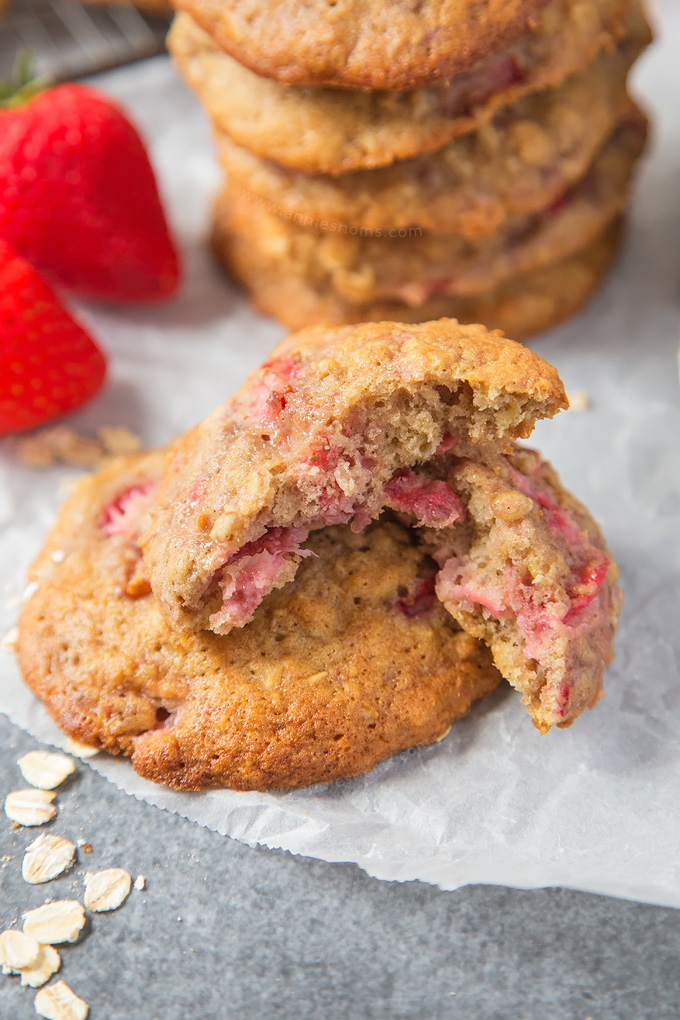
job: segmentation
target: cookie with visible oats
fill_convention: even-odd
[[[396,299],[360,303],[344,300],[329,286],[322,288],[292,272],[276,252],[256,249],[229,226],[219,206],[213,225],[212,245],[216,256],[228,274],[241,284],[258,310],[277,319],[290,329],[300,329],[321,323],[344,324],[389,320],[416,322],[452,316],[465,323],[482,322],[513,337],[524,339],[553,327],[576,313],[592,296],[601,284],[619,249],[622,235],[621,221],[617,221],[588,247],[541,270],[519,274],[493,290],[465,297],[442,295],[435,286],[430,295],[422,294],[422,303],[416,307]]]
[[[392,229],[369,236],[355,228],[340,232],[332,222],[309,226],[273,214],[229,188],[224,189],[215,207],[216,235],[224,240],[224,250],[242,252],[253,268],[249,275],[257,279],[259,265],[274,263],[282,279],[293,280],[318,293],[331,293],[343,304],[363,306],[382,301],[400,302],[418,310],[433,296],[466,299],[495,290],[520,274],[536,272],[588,247],[622,213],[627,203],[633,170],[644,145],[646,125],[644,116],[632,106],[625,120],[600,152],[586,176],[551,206],[532,216],[512,217],[499,232],[471,239],[456,235],[424,233],[417,228]],[[239,271],[238,255],[235,260],[236,275],[247,275]]]
[[[224,52],[187,12],[177,15],[167,45],[178,67],[218,127],[229,134],[236,143],[263,157],[305,172],[339,175],[356,169],[378,167],[436,149],[488,122],[498,111],[531,93],[560,84],[568,76],[584,70],[601,51],[612,47],[616,39],[631,32],[631,19],[641,19],[640,2],[623,0],[553,0],[538,14],[536,30],[526,33],[510,48],[444,83],[402,92],[343,90],[319,87],[285,86],[255,74]]]
[[[561,86],[531,95],[503,111],[481,129],[456,140],[434,153],[394,163],[382,169],[362,170],[340,176],[303,173],[262,158],[235,143],[225,131],[216,129],[218,155],[233,193],[252,196],[252,201],[302,224],[322,221],[374,231],[416,226],[433,233],[456,233],[473,238],[503,229],[514,217],[536,214],[552,204],[584,175],[631,105],[624,85],[631,64],[650,37],[643,23],[635,38],[622,39],[617,47],[600,55],[586,70],[567,79]]]
[[[208,632],[177,635],[170,630],[153,595],[131,582],[141,564],[134,521],[160,476],[165,456],[160,452],[119,460],[77,484],[29,575],[40,586],[24,608],[20,622],[19,661],[27,682],[68,735],[112,753],[130,754],[134,768],[145,778],[183,790],[222,786],[257,790],[292,787],[357,775],[403,748],[436,740],[479,699],[492,692],[501,680],[487,649],[464,632],[434,596],[435,565],[410,529],[395,522],[381,522],[356,535],[347,527],[329,527],[313,534],[294,583],[268,595],[248,626],[221,637]],[[57,548],[66,554],[57,564],[51,554]]]
[[[179,0],[177,6],[189,12],[225,51],[259,75],[272,78],[286,85],[322,85],[345,88],[403,90],[451,78],[506,48],[519,37],[536,29],[535,17],[548,0],[487,0],[481,5],[473,0],[324,0],[267,0]]]

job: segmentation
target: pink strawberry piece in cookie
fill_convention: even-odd
[[[397,511],[415,515],[418,525],[439,528],[448,527],[463,520],[465,516],[465,509],[460,499],[445,481],[422,479],[408,467],[397,471],[385,485],[386,506]]]
[[[286,405],[287,395],[293,391],[295,378],[299,368],[297,364],[289,359],[279,359],[263,363],[261,378],[253,388],[250,409],[252,416],[266,424],[272,424]]]
[[[137,532],[141,519],[151,503],[159,482],[152,480],[144,480],[127,488],[106,506],[102,512],[100,524],[101,529],[106,536],[122,535],[128,538],[133,538]]]
[[[185,629],[210,629],[222,635],[247,623],[266,594],[292,580],[304,553],[300,546],[311,532],[343,523],[358,532],[388,508],[409,516],[413,525],[447,530],[459,526],[466,513],[454,486],[432,472],[432,462],[459,443],[503,444],[530,431],[536,418],[551,416],[564,404],[564,393],[554,370],[529,350],[479,326],[464,326],[447,319],[419,325],[372,323],[349,327],[314,327],[285,340],[235,395],[172,449],[159,492],[152,503],[140,541],[154,592],[170,624]]]
[[[259,539],[245,545],[226,565],[221,574],[219,585],[222,592],[223,608],[211,617],[212,627],[240,627],[251,621],[255,610],[268,592],[281,587],[295,575],[299,558],[313,555],[312,551],[300,549],[300,543],[308,537],[308,528],[274,528]]]
[[[472,114],[476,108],[483,106],[493,96],[525,81],[526,75],[514,57],[506,54],[499,54],[488,60],[481,68],[470,71],[458,76],[449,86],[442,103],[442,111],[447,113],[453,118]]]
[[[449,481],[461,491],[468,512],[465,523],[447,534],[443,541],[430,532],[433,555],[441,567],[436,583],[437,596],[462,626],[490,645],[498,668],[508,680],[522,692],[536,726],[544,732],[553,725],[569,725],[584,707],[593,705],[600,694],[604,670],[612,655],[612,643],[622,597],[616,583],[618,575],[599,528],[585,508],[564,490],[554,472],[534,452],[517,448],[512,454],[493,457],[487,453],[482,463],[452,457]]]
[[[372,517],[368,510],[345,495],[328,469],[318,479],[325,487],[319,495],[320,514],[299,527],[274,527],[244,546],[228,560],[216,577],[222,594],[222,607],[209,618],[210,627],[220,633],[235,626],[243,626],[251,620],[257,607],[268,592],[281,587],[294,577],[301,557],[311,554],[300,547],[311,531],[339,524],[350,524],[354,532],[360,531],[371,523]],[[384,486],[385,506],[413,516],[417,525],[438,528],[448,527],[464,517],[464,509],[460,500],[445,482],[421,479],[409,469],[399,469]],[[334,458],[329,456],[325,460],[329,465]]]
[[[396,603],[396,609],[410,620],[428,615],[432,610],[436,601],[435,586],[436,569],[433,564],[426,566],[424,575],[419,579],[415,588],[410,594],[405,590]]]

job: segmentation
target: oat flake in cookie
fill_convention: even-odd
[[[126,753],[141,776],[184,790],[220,786],[258,790],[293,787],[360,774],[401,749],[436,740],[479,699],[494,691],[501,679],[484,644],[466,634],[434,595],[436,565],[411,529],[393,521],[378,522],[358,534],[341,525],[314,532],[293,584],[267,595],[249,624],[221,637],[209,632],[173,634],[165,621],[154,596],[129,581],[141,571],[132,520],[135,494],[155,484],[163,467],[163,452],[118,460],[96,475],[83,479],[71,495],[30,574],[40,579],[40,590],[25,608],[20,623],[19,660],[27,682],[65,732],[112,753]],[[55,547],[69,551],[59,564],[49,554]],[[118,510],[125,503],[131,515],[123,527]]]

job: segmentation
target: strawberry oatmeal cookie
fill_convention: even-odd
[[[411,529],[393,521],[376,523],[358,534],[345,527],[329,527],[312,534],[294,584],[268,595],[250,624],[223,637],[207,632],[177,635],[170,630],[144,578],[136,537],[139,518],[159,482],[164,460],[162,451],[118,460],[80,483],[66,503],[29,576],[37,589],[25,606],[20,623],[19,660],[27,682],[67,734],[110,753],[129,755],[138,774],[162,784],[189,791],[225,785],[239,790],[293,787],[357,775],[404,748],[437,740],[480,699],[491,693],[501,680],[486,646],[463,631],[434,595],[436,565]]]
[[[187,12],[177,15],[167,45],[179,69],[214,121],[236,144],[287,167],[307,172],[339,175],[358,169],[379,167],[437,149],[489,122],[499,111],[533,92],[560,85],[567,77],[583,70],[603,51],[611,49],[619,38],[635,34],[642,17],[638,0],[551,0],[537,15],[535,30],[525,34],[508,50],[487,59],[445,83],[402,92],[349,90],[319,87],[285,86],[254,73],[224,52]]]
[[[599,529],[586,509],[564,490],[553,470],[532,452],[516,446],[515,439],[528,436],[538,418],[551,417],[567,403],[556,371],[532,352],[479,326],[462,327],[451,319],[414,326],[385,322],[354,327],[309,329],[282,342],[235,396],[171,448],[157,494],[133,516],[150,582],[168,624],[193,634],[206,628],[223,635],[249,629],[272,590],[295,588],[298,573],[315,554],[316,533],[329,527],[360,534],[386,511],[414,531],[419,548],[437,564],[434,592],[463,629],[489,646],[501,674],[520,691],[538,729],[567,724],[599,698],[604,670],[611,657],[620,604],[616,568]]]
[[[216,204],[216,248],[228,266],[231,260],[235,274],[249,284],[271,263],[273,273],[300,283],[318,293],[333,293],[341,303],[362,306],[381,301],[397,301],[419,310],[432,295],[465,298],[493,291],[520,274],[534,272],[567,258],[594,243],[626,207],[634,166],[644,146],[646,125],[643,115],[632,106],[626,119],[598,155],[586,176],[545,210],[531,216],[513,217],[500,232],[471,239],[459,235],[424,234],[417,228],[392,229],[379,236],[362,236],[363,231],[340,232],[324,221],[316,229],[267,212],[265,208],[225,189]]]
[[[569,725],[600,698],[621,604],[617,568],[593,516],[562,487],[552,467],[515,441],[568,405],[558,374],[538,356],[496,332],[446,319],[412,326],[391,322],[309,329],[282,342],[232,399],[166,450],[117,459],[75,487],[28,576],[31,590],[19,620],[18,657],[27,682],[67,734],[111,753],[125,753],[142,776],[182,790],[220,786],[256,790],[293,787],[358,775],[401,749],[437,740],[505,677],[519,692],[538,730]]]
[[[548,207],[586,174],[599,151],[631,107],[625,85],[630,66],[650,39],[648,27],[641,18],[634,36],[621,40],[613,50],[602,53],[586,70],[567,79],[561,86],[528,96],[499,113],[478,131],[454,140],[440,150],[379,169],[361,170],[335,177],[292,170],[257,156],[233,141],[225,131],[216,129],[217,153],[232,191],[300,224],[327,221],[374,231],[416,225],[429,232],[474,237],[503,229],[513,217],[535,214]]]
[[[178,0],[177,6],[188,11],[215,40],[219,46],[257,74],[290,85],[322,85],[354,89],[408,89],[451,78],[491,55],[498,54],[521,36],[536,30],[536,16],[548,0],[484,0],[483,6],[474,0],[341,0],[330,4],[325,0],[267,0]]]
[[[556,326],[576,313],[588,302],[601,284],[619,250],[623,233],[621,221],[617,221],[590,246],[568,258],[536,272],[520,274],[498,288],[468,297],[442,296],[435,286],[420,306],[414,307],[402,301],[380,301],[361,304],[342,301],[333,290],[320,291],[303,280],[285,274],[275,260],[253,264],[253,253],[244,242],[232,233],[222,236],[217,223],[213,239],[216,254],[227,270],[243,284],[257,310],[278,319],[290,329],[300,329],[320,323],[347,324],[378,321],[418,322],[446,317],[454,317],[465,323],[485,322],[489,327],[521,339],[530,337]]]

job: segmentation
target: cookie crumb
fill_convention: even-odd
[[[25,881],[30,884],[40,884],[55,879],[68,870],[75,862],[76,847],[73,843],[59,836],[53,835],[41,835],[27,848],[22,865],[22,875]]]
[[[138,436],[125,426],[103,426],[99,428],[96,439],[79,435],[72,427],[62,425],[41,430],[29,436],[22,437],[16,441],[16,452],[19,460],[27,466],[36,469],[44,469],[59,463],[85,468],[97,468],[102,466],[109,458],[138,452],[141,448],[141,442]]]
[[[41,790],[53,790],[64,782],[75,770],[75,765],[72,759],[65,754],[36,750],[23,755],[17,763],[25,780],[33,786]]]
[[[588,409],[590,405],[590,400],[588,394],[582,390],[567,391],[567,397],[569,402],[569,406],[568,410],[576,412],[582,412]]]
[[[76,941],[85,924],[85,915],[82,905],[76,900],[61,900],[47,903],[24,914],[23,929],[25,933],[42,944],[58,944]]]
[[[138,875],[134,882],[134,887],[137,891],[141,891],[145,889],[146,885],[146,880],[144,875]]]
[[[47,1020],[86,1020],[89,1013],[89,1005],[81,999],[61,980],[37,993],[35,999],[35,1009],[37,1014]]]
[[[96,912],[103,912],[117,909],[129,895],[131,888],[131,876],[121,868],[113,868],[94,873],[87,873],[85,879],[85,894],[84,901],[87,908]]]
[[[4,806],[5,813],[8,818],[19,825],[29,827],[43,825],[55,817],[57,810],[54,804],[55,794],[48,790],[31,788],[12,792],[7,795]]]
[[[139,452],[141,448],[141,438],[125,426],[103,426],[98,429],[97,434],[105,453],[110,456],[127,456]]]
[[[93,849],[92,844],[84,840],[80,839],[77,842],[79,849],[84,853],[89,855],[93,853]]]

